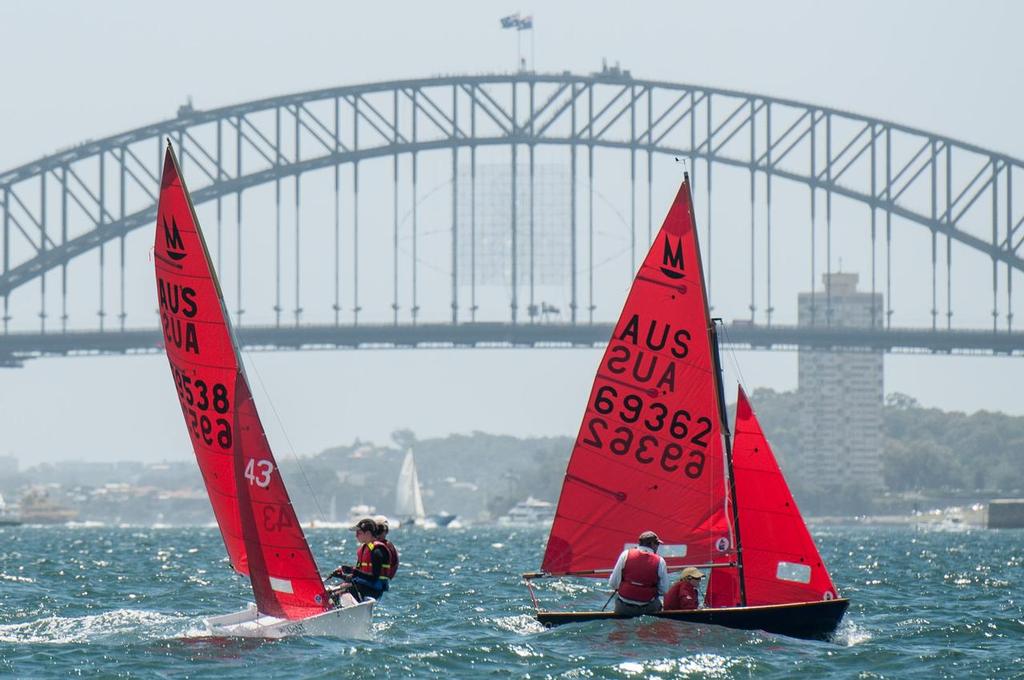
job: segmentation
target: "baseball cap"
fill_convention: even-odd
[[[662,544],[662,542],[655,532],[647,530],[641,533],[638,539],[638,543],[643,544],[653,543],[658,544]]]
[[[353,525],[349,527],[349,530],[357,531],[368,531],[375,534],[377,530],[377,525],[373,519],[367,517],[359,520]]]

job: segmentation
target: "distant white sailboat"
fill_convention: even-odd
[[[413,453],[411,449],[406,453],[398,478],[395,497],[395,517],[403,524],[415,524],[422,525],[426,523],[426,516]]]

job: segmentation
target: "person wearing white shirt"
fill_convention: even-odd
[[[661,598],[669,589],[669,579],[665,560],[657,554],[658,547],[662,542],[654,531],[645,531],[639,535],[637,548],[627,548],[621,553],[607,583],[616,591],[615,604],[615,614],[630,617],[660,612],[662,608]]]

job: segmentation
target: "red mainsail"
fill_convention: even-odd
[[[732,454],[740,534],[742,542],[745,593],[747,606],[819,601],[836,597],[835,587],[807,528],[746,395],[741,386],[738,393],[734,444]],[[707,605],[712,607],[737,606],[740,602],[738,576],[736,569],[714,569],[709,583]]]
[[[642,531],[655,530],[665,543],[660,552],[671,566],[729,562],[735,555],[733,535],[728,520],[722,428],[710,334],[711,329],[688,179],[684,181],[635,279],[599,367],[567,470],[541,568],[552,575],[610,569],[625,545],[635,542]]]
[[[170,145],[165,156],[157,216],[154,256],[159,307],[165,347],[183,414],[197,459],[232,566],[250,577],[260,613],[291,619],[304,618],[327,610],[327,598],[318,570],[296,516],[261,425],[228,322],[221,292],[193,207]]]

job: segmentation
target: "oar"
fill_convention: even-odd
[[[614,590],[613,591],[604,605],[601,610],[602,612],[605,611],[608,605],[611,601],[613,597],[617,594],[617,590],[618,589]]]

